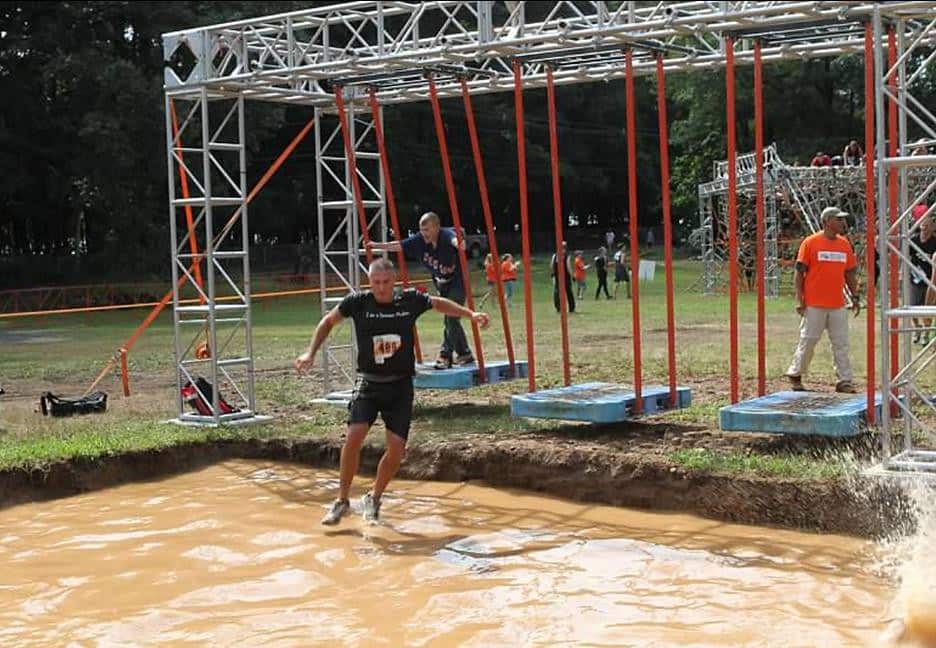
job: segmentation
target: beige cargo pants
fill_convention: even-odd
[[[800,339],[792,361],[787,372],[787,376],[802,376],[807,372],[813,356],[815,348],[823,333],[827,329],[832,348],[834,365],[839,381],[853,382],[854,378],[849,358],[848,311],[845,307],[835,309],[814,307],[807,307],[800,325]]]

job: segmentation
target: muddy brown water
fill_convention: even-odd
[[[852,538],[728,524],[683,515],[659,514],[578,503],[469,484],[401,481],[386,496],[380,526],[365,525],[356,514],[334,529],[317,524],[334,492],[336,473],[292,464],[234,460],[189,474],[0,511],[0,645],[389,645],[746,645],[811,646],[866,645],[877,642],[894,614],[893,582],[876,571],[875,545]]]

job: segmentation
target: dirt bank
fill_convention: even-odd
[[[876,480],[807,480],[693,473],[667,463],[664,459],[603,447],[560,447],[531,440],[512,440],[483,443],[447,442],[411,447],[401,473],[401,477],[450,481],[481,480],[493,485],[526,489],[582,501],[667,511],[688,512],[719,520],[851,534],[864,537],[880,536],[911,522],[910,506],[895,483]],[[340,443],[331,439],[300,441],[240,441],[182,445],[158,451],[125,453],[96,460],[78,459],[57,463],[44,470],[13,470],[0,473],[0,508],[32,500],[56,498],[130,482],[156,479],[233,458],[264,458],[331,467],[337,466]],[[373,473],[380,455],[381,446],[367,445],[362,458],[362,470]]]

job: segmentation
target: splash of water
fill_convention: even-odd
[[[898,583],[897,595],[893,603],[894,615],[898,619],[889,630],[888,635],[892,645],[926,648],[936,648],[936,483],[907,482],[906,493],[914,505],[916,524],[913,532],[890,540],[884,544],[885,555],[889,557],[885,566]]]

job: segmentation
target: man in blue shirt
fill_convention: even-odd
[[[457,236],[454,228],[441,228],[439,216],[433,212],[427,212],[419,220],[420,233],[409,237],[400,242],[371,243],[371,250],[395,252],[402,250],[405,254],[416,256],[429,271],[440,296],[464,306],[466,296],[459,261]],[[443,339],[438,358],[435,364],[435,369],[449,369],[453,363],[460,365],[473,363],[474,359],[463,328],[458,317],[444,316]]]

